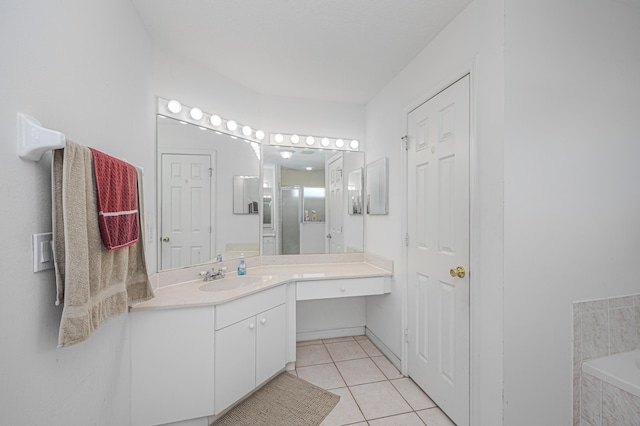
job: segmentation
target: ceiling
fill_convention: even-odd
[[[376,94],[431,41],[471,0],[133,0],[154,42],[159,45],[260,93],[281,96],[359,104],[365,104]]]

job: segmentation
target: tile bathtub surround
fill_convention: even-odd
[[[594,425],[606,424],[605,413],[600,418],[600,399],[605,394],[600,390],[596,391],[594,380],[601,381],[582,373],[582,361],[623,352],[631,351],[640,348],[640,294],[634,295],[573,303],[573,401],[574,425],[580,425],[581,420]]]
[[[320,426],[340,426],[344,425],[359,426],[394,426],[398,425],[417,426],[456,426],[410,378],[402,376],[395,366],[385,357],[366,336],[354,336],[297,343],[296,369],[290,373],[338,395],[342,398],[336,407],[323,422]]]
[[[640,424],[640,398],[605,382],[586,373],[582,376],[581,395],[581,406],[583,407],[581,421],[580,425],[605,426],[634,426]]]

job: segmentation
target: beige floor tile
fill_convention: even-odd
[[[326,339],[322,339],[323,343],[327,344],[328,343],[335,343],[340,342],[353,341],[355,337],[351,336],[345,336],[347,337],[342,337]]]
[[[410,413],[402,414],[398,415],[369,421],[369,426],[424,426],[423,422],[420,418],[414,411]]]
[[[403,379],[394,380],[390,381],[393,385],[411,406],[415,411],[436,407],[436,405],[422,390],[411,378],[401,378]]]
[[[288,370],[287,373],[297,377],[298,376],[296,370]]]
[[[441,410],[439,407],[429,409],[416,412],[427,425],[428,426],[456,426]]]
[[[386,380],[386,378],[373,362],[370,358],[365,358],[353,360],[343,361],[335,363],[343,378],[348,386],[358,385],[360,384],[376,382]]]
[[[297,371],[298,377],[304,380],[324,389],[344,388],[346,385],[334,363],[330,364],[324,364],[298,368]]]
[[[371,358],[373,361],[380,369],[389,380],[402,378],[403,376],[395,366],[384,356],[377,357],[373,357]]]
[[[411,408],[389,381],[372,383],[355,386],[349,388],[364,415],[367,420],[391,416],[399,414],[411,412]]]
[[[352,340],[351,341],[345,342],[329,343],[325,345],[332,358],[335,362],[356,359],[363,358],[367,358],[367,354],[356,341]]]
[[[296,354],[296,368],[313,365],[331,363],[332,360],[324,345],[312,345],[310,346],[305,346],[297,347]]]
[[[319,345],[323,344],[322,340],[311,340],[309,341],[305,341],[297,342],[296,345],[297,347],[315,345]]]
[[[363,339],[358,341],[358,342],[363,349],[370,357],[381,356],[384,354],[368,339]]]
[[[336,406],[324,420],[321,424],[321,426],[337,426],[361,422],[365,420],[363,415],[348,388],[331,389],[331,392],[340,396],[340,400]]]
[[[368,339],[366,335],[359,335],[357,336],[352,336],[356,339],[354,340],[361,340]]]

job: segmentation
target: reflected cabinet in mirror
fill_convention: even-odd
[[[159,115],[157,121],[158,181],[158,205],[160,227],[159,250],[159,270],[190,266],[211,261],[219,254],[226,260],[239,258],[242,252],[246,257],[259,255],[259,242],[260,228],[258,211],[259,201],[260,150],[258,144],[208,130]]]
[[[350,189],[349,175],[361,173],[364,163],[364,152],[341,152],[320,149],[281,147],[273,145],[264,145],[263,194],[263,254],[305,254],[359,252],[363,252],[363,214],[353,214],[351,198],[356,196]],[[359,191],[363,190],[360,182]]]

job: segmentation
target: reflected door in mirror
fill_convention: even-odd
[[[210,155],[163,154],[161,174],[162,178],[161,255],[161,269],[173,268],[187,266],[204,262],[211,258],[211,199],[212,177],[211,169],[212,159]]]

